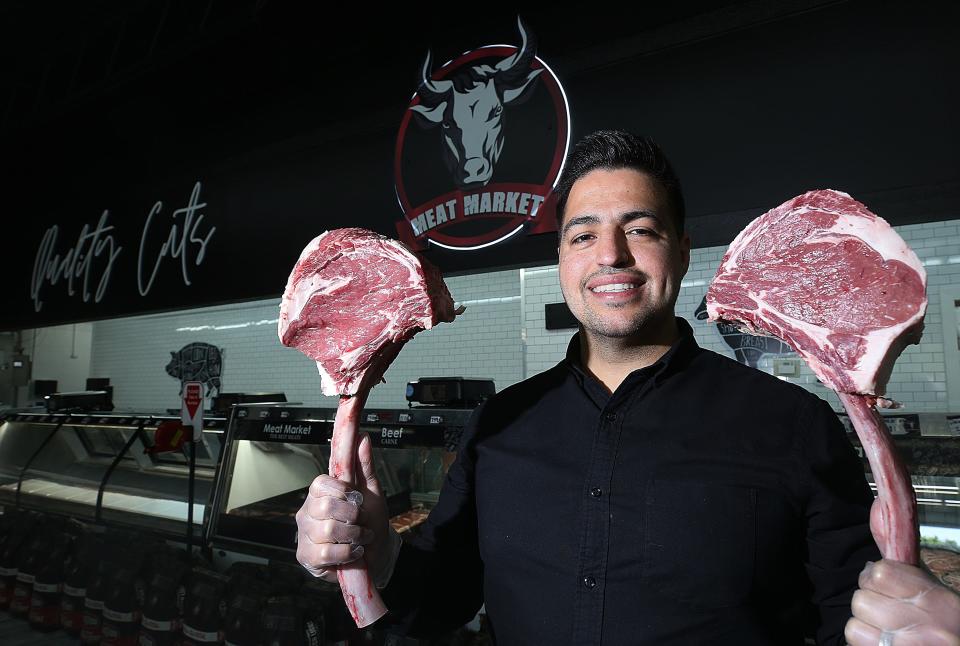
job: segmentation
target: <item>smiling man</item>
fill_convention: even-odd
[[[574,175],[569,175],[560,187],[560,212],[566,214],[561,223],[559,249],[560,282],[566,303],[582,328],[581,354],[587,368],[613,392],[627,374],[660,358],[680,336],[673,309],[689,264],[690,240],[682,231],[682,216],[674,215],[682,206],[671,201],[668,191],[651,176],[634,168],[606,168],[602,166],[584,173],[568,186]]]
[[[404,544],[390,531],[368,439],[360,444],[362,508],[349,504],[348,486],[327,476],[317,477],[298,516],[298,560],[314,574],[335,582],[335,565],[364,557],[395,622],[412,635],[432,635],[465,623],[484,604],[497,645],[802,644],[808,635],[821,644],[958,644],[960,600],[918,568],[884,561],[865,569],[879,554],[869,532],[870,493],[860,463],[831,407],[811,393],[698,346],[689,325],[673,312],[690,256],[680,184],[661,150],[650,140],[622,132],[598,132],[582,140],[571,154],[558,187],[560,284],[567,304],[580,324],[564,359],[552,369],[507,388],[480,406],[472,417],[437,504],[416,540]]]

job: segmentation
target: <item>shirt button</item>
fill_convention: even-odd
[[[607,421],[612,423],[616,421],[617,417],[618,416],[614,413],[607,413],[606,418]]]
[[[603,491],[599,488],[592,488],[590,492],[591,496],[597,498],[601,497]]]
[[[583,585],[589,589],[596,587],[597,583],[596,579],[592,577],[583,577]]]

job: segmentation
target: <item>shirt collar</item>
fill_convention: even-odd
[[[695,339],[692,328],[686,320],[680,317],[675,317],[680,335],[680,337],[662,357],[652,365],[637,370],[630,374],[624,382],[631,381],[635,375],[641,375],[645,378],[652,377],[659,383],[669,375],[685,366],[695,353],[700,349]],[[588,373],[582,364],[580,348],[581,333],[579,330],[571,339],[568,345],[565,361],[582,387],[585,379],[596,381],[594,377]]]

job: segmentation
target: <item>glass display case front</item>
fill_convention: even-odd
[[[226,447],[217,478],[216,492],[211,507],[208,543],[231,550],[269,556],[292,552],[296,547],[296,514],[305,499],[308,487],[317,475],[327,473],[330,441],[336,409],[251,406],[236,408],[229,427]],[[373,443],[378,478],[386,496],[392,524],[398,532],[416,531],[436,502],[447,470],[452,462],[462,429],[472,411],[463,409],[413,408],[396,410],[368,409],[361,416],[360,431],[368,433]]]
[[[8,413],[0,423],[0,505],[32,509],[74,517],[82,520],[121,524],[179,537],[186,533],[189,493],[188,439],[178,434],[190,433],[180,428],[179,419],[171,416],[87,413],[74,414]],[[210,495],[226,419],[216,416],[206,420],[201,440],[196,443],[195,482],[193,517],[195,526],[201,522]]]

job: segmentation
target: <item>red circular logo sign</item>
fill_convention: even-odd
[[[520,24],[521,46],[493,45],[472,50],[432,71],[429,53],[422,69],[423,79],[402,119],[396,143],[394,165],[396,192],[405,218],[396,224],[400,238],[415,249],[423,249],[430,243],[452,250],[465,251],[490,246],[524,232],[530,234],[556,231],[555,215],[550,194],[561,171],[569,143],[569,112],[565,94],[553,71],[536,54],[536,43]]]

